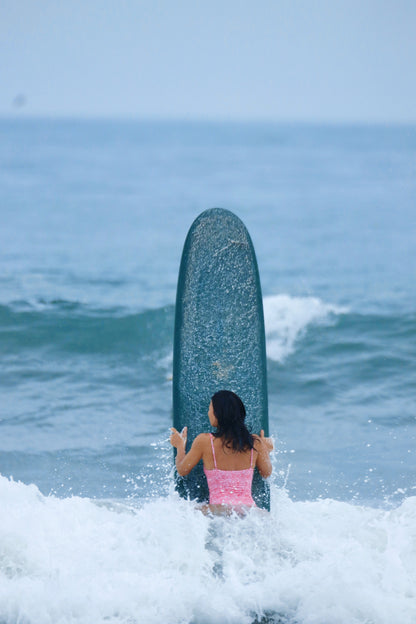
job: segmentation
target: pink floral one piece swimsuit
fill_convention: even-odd
[[[211,444],[215,469],[210,470],[204,469],[208,484],[209,492],[209,504],[223,504],[235,506],[256,506],[252,496],[251,489],[254,470],[253,463],[253,448],[251,451],[250,468],[242,470],[221,470],[217,468],[213,439],[212,433],[210,436]]]

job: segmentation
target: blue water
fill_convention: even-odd
[[[153,529],[154,515],[167,513],[196,534],[207,532],[206,542],[199,547],[200,560],[212,555],[212,526],[184,507],[172,490],[170,449],[172,342],[176,282],[183,242],[192,222],[204,209],[218,205],[234,212],[246,223],[256,249],[264,298],[268,360],[270,430],[276,441],[271,520],[263,547],[271,556],[267,583],[259,581],[255,565],[244,588],[232,580],[234,606],[220,616],[204,605],[203,587],[220,582],[215,574],[207,581],[204,570],[182,572],[179,553],[171,574],[192,574],[197,580],[195,603],[174,602],[165,622],[248,622],[266,615],[271,623],[413,622],[416,617],[415,579],[416,551],[403,546],[413,538],[416,515],[416,376],[416,126],[331,126],[217,123],[4,120],[0,122],[0,464],[5,518],[15,518],[14,525],[0,527],[0,622],[24,622],[68,622],[113,622],[158,621],[167,600],[162,590],[153,595],[154,608],[137,605],[120,578],[121,606],[105,608],[100,588],[109,582],[115,566],[130,565],[129,553],[140,527],[151,544],[154,529],[160,543],[172,529],[166,522]],[[62,550],[58,575],[71,574],[75,538],[86,544],[106,520],[111,514],[111,536],[126,530],[131,546],[114,546],[105,563],[98,561],[102,546],[91,547],[90,568],[104,573],[85,601],[60,596],[51,580],[50,553],[31,558],[45,520],[51,528],[42,552]],[[331,576],[334,565],[339,566],[346,603],[342,610],[334,587],[314,602],[308,578]],[[361,579],[368,601],[344,590],[358,573],[347,568],[358,542],[367,567]],[[65,507],[70,515],[80,513],[87,528],[79,537],[58,537]],[[290,565],[295,596],[269,600],[277,591],[270,578]],[[379,606],[391,579],[373,580],[370,569],[384,570],[399,558],[402,564],[387,605]],[[166,549],[159,553],[147,546],[147,556],[160,564],[153,572],[160,586],[166,572]],[[399,547],[390,534],[398,523],[407,530]],[[32,527],[16,521],[24,512],[36,518]],[[303,544],[312,531],[315,536],[315,556]],[[224,576],[235,563],[223,551]],[[377,557],[386,542],[393,544],[384,561]],[[18,584],[36,578],[32,593]],[[361,532],[364,525],[374,537],[374,544]],[[126,529],[131,514],[139,524]],[[319,559],[321,569],[304,567]],[[336,561],[330,553],[341,545]],[[113,539],[100,534],[106,546]],[[380,538],[381,524],[389,537]],[[40,583],[42,598],[34,599]],[[188,549],[184,534],[180,548]]]

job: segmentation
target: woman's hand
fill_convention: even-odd
[[[274,449],[274,444],[273,439],[268,437],[266,438],[264,434],[264,430],[261,429],[260,436],[255,435],[255,443],[257,443],[256,450],[258,451],[256,461],[256,465],[262,477],[265,478],[269,477],[272,472],[272,466],[271,461],[269,456],[270,452]]]
[[[269,453],[274,450],[274,442],[272,438],[268,437],[266,438],[264,434],[264,430],[261,430],[260,435],[260,441],[262,445],[267,451]]]
[[[204,445],[203,441],[205,436],[209,434],[201,434],[196,437],[193,442],[190,450],[186,454],[187,431],[187,427],[184,427],[180,433],[175,428],[171,428],[170,444],[177,449],[175,463],[178,474],[185,477],[202,458]]]
[[[171,445],[176,448],[185,451],[187,439],[187,427],[184,427],[180,433],[174,428],[171,428],[171,432],[170,441]]]

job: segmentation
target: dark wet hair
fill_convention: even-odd
[[[239,452],[254,448],[254,439],[252,435],[248,430],[244,422],[246,414],[245,406],[240,398],[233,392],[226,390],[222,390],[215,393],[211,399],[214,413],[218,422],[217,431],[213,435],[219,438],[223,438],[225,446]]]

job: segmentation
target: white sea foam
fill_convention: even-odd
[[[286,294],[265,297],[263,302],[264,310],[267,354],[270,359],[281,362],[294,351],[296,342],[302,335],[309,325],[330,321],[336,315],[348,312],[348,308],[326,303],[315,297],[293,297]]]
[[[0,621],[5,624],[97,624],[108,622],[115,624],[140,623],[247,624],[267,613],[271,621],[304,624],[393,624],[413,624],[416,620],[416,497],[406,499],[401,506],[392,510],[377,509],[328,500],[292,502],[284,490],[273,489],[271,514],[255,511],[246,518],[210,519],[174,494],[144,503],[139,507],[124,503],[99,502],[80,498],[61,499],[42,496],[34,485],[29,486],[0,477]]]

